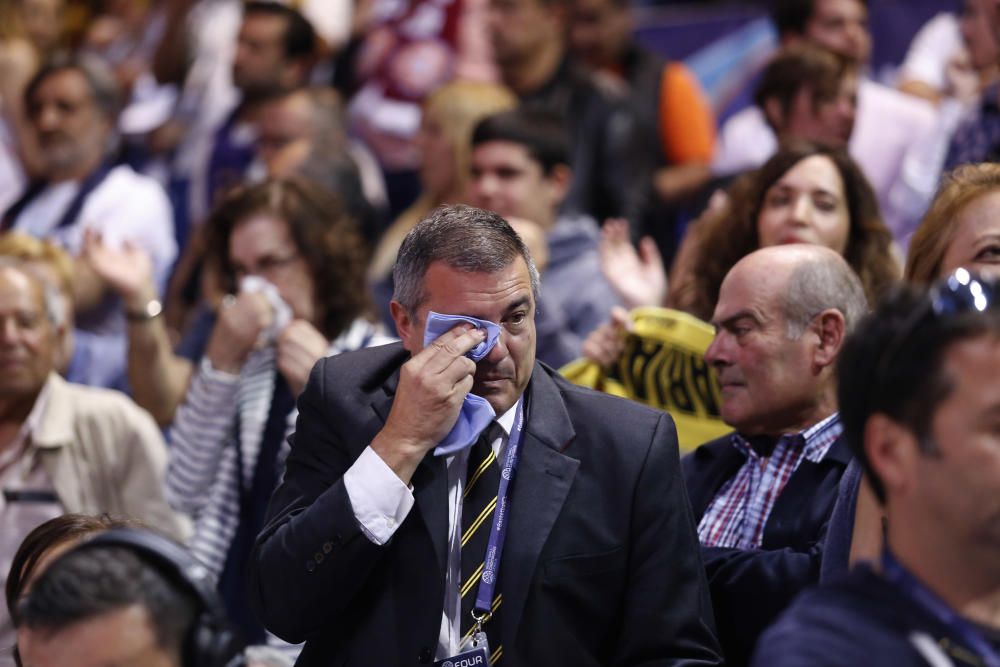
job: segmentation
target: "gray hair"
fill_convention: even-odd
[[[86,81],[94,103],[101,113],[108,121],[112,128],[116,127],[116,120],[121,108],[121,91],[111,69],[100,59],[95,56],[85,54],[74,56],[58,56],[45,63],[33,76],[25,87],[24,94],[25,105],[30,111],[32,98],[40,85],[50,76],[63,71],[75,71],[80,73]]]
[[[537,303],[539,292],[539,278],[537,269],[525,244],[509,224],[497,213],[463,205],[438,207],[423,219],[406,235],[401,245],[393,271],[394,291],[393,298],[412,314],[427,297],[424,284],[425,273],[433,262],[442,262],[450,268],[469,273],[491,273],[505,269],[519,256],[525,261],[529,272],[532,292]]]
[[[784,310],[788,338],[797,339],[803,334],[811,321],[821,312],[828,309],[836,309],[844,316],[846,333],[851,332],[868,310],[868,302],[859,277],[843,258],[838,255],[824,253],[799,263],[791,272],[788,290],[784,304]]]
[[[67,302],[61,290],[39,274],[31,270],[29,263],[17,258],[6,256],[0,256],[0,269],[9,268],[19,272],[41,288],[43,299],[43,306],[46,317],[53,326],[61,327],[67,324]]]

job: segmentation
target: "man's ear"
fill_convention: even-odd
[[[814,364],[819,369],[832,366],[835,362],[843,344],[846,334],[846,323],[843,315],[838,309],[827,309],[815,316],[808,327],[817,338],[817,345],[814,350],[813,355]]]
[[[568,165],[560,164],[556,164],[544,178],[549,189],[550,199],[555,207],[559,207],[562,203],[568,193],[572,177],[572,170]]]
[[[395,324],[398,336],[403,343],[404,348],[412,352],[415,350],[420,349],[420,345],[413,346],[414,336],[423,337],[418,323],[410,313],[408,309],[395,300],[390,301],[390,313]]]
[[[785,112],[778,97],[769,97],[764,100],[762,111],[768,124],[777,136],[783,133],[786,125]]]
[[[911,488],[917,458],[922,456],[917,438],[910,430],[883,413],[874,413],[866,422],[863,435],[865,453],[871,467],[882,483],[887,495],[907,492]]]

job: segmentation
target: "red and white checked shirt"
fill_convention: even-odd
[[[776,501],[787,482],[804,458],[817,464],[823,459],[830,447],[843,431],[838,412],[800,433],[784,435],[779,439],[770,455],[765,457],[755,451],[744,437],[737,433],[732,435],[732,445],[748,459],[734,477],[729,480],[715,496],[699,523],[698,534],[701,545],[745,549],[760,548],[765,525]]]

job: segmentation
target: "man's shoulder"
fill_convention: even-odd
[[[890,584],[866,565],[860,565],[841,580],[829,585],[804,592],[762,637],[758,645],[754,665],[791,665],[804,664],[853,666],[859,664],[924,665],[908,640],[911,632],[919,629],[911,620],[912,605]]]
[[[95,215],[104,216],[113,212],[119,212],[130,215],[140,211],[144,214],[143,224],[148,224],[151,219],[170,219],[172,215],[171,205],[165,191],[157,180],[135,171],[127,165],[118,165],[113,167],[87,200],[86,204],[88,211],[97,209]]]
[[[577,385],[569,381],[549,366],[537,362],[534,374],[543,374],[554,384],[575,426],[582,424],[595,424],[616,431],[632,433],[642,430],[652,431],[663,419],[672,426],[673,422],[669,414],[635,401],[615,396]]]
[[[349,390],[371,391],[386,383],[398,370],[409,357],[409,353],[405,350],[400,342],[389,343],[346,352],[321,359],[316,368],[318,379],[325,388],[332,385]]]
[[[52,376],[48,382],[48,401],[42,426],[43,432],[54,434],[58,437],[71,432],[75,433],[84,430],[92,434],[101,434],[109,445],[126,444],[124,437],[131,432],[141,432],[144,438],[159,439],[160,432],[152,417],[129,397],[120,391],[68,382],[57,376]]]
[[[157,196],[164,194],[163,188],[156,179],[138,172],[127,165],[121,164],[111,168],[99,189],[110,189],[130,191],[134,194]]]

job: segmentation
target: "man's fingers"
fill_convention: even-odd
[[[466,325],[458,325],[435,340],[416,356],[421,358],[421,373],[437,374],[442,372],[449,367],[456,358],[462,358],[467,353],[484,340],[485,333],[479,329]]]

